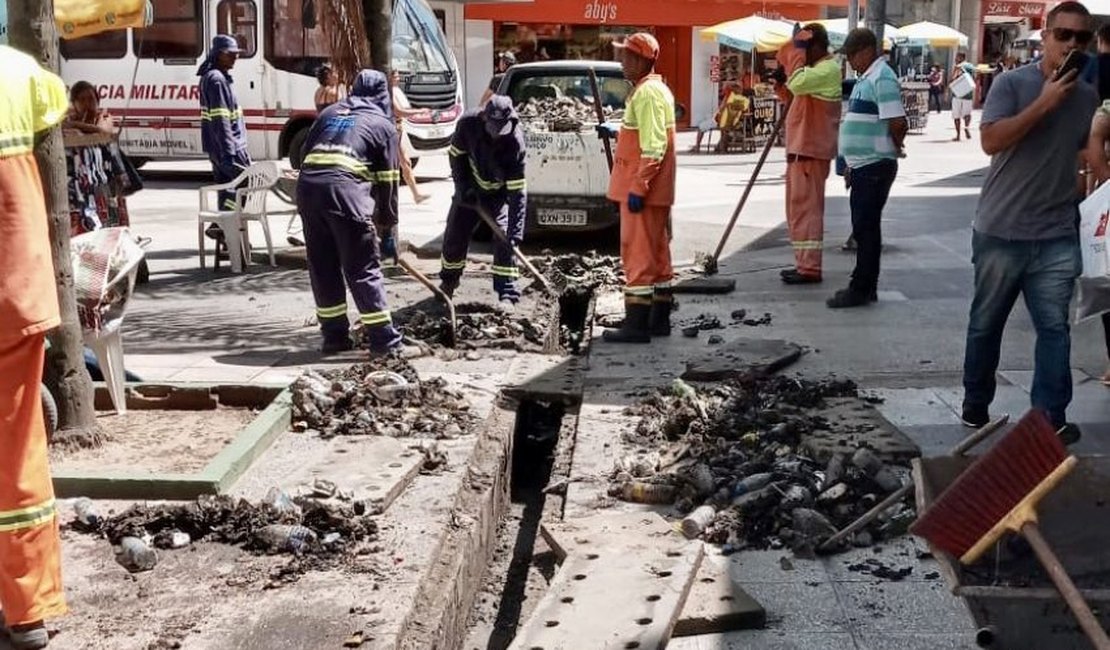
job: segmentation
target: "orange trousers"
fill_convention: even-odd
[[[630,299],[650,302],[656,287],[669,288],[673,275],[668,226],[671,210],[670,206],[645,206],[640,213],[630,212],[627,202],[620,202],[620,247],[622,264],[626,278],[625,296]]]
[[[786,176],[786,217],[797,270],[802,274],[820,277],[822,272],[822,257],[825,202],[825,186],[830,167],[830,161],[810,158],[803,158],[788,162]]]
[[[0,608],[7,626],[31,623],[63,615],[66,611],[61,575],[61,550],[51,477],[48,464],[47,440],[40,395],[44,356],[44,334],[40,334],[0,342]]]

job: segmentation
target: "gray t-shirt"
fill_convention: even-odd
[[[1077,166],[1079,152],[1085,148],[1092,118],[1098,103],[1097,93],[1092,86],[1080,81],[1063,103],[1031,129],[1018,144],[993,156],[988,175],[981,192],[974,227],[979,233],[1010,240],[1042,240],[1067,236],[1076,233],[1077,207]],[[1002,74],[993,82],[982,116],[983,125],[1018,115],[1040,96],[1045,81],[1038,64],[1030,64]]]

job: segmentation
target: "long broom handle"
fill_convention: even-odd
[[[1028,521],[1022,527],[1021,532],[1028,541],[1056,587],[1096,650],[1110,650],[1110,638],[1102,627],[1046,540],[1042,535],[1036,522]]]
[[[832,547],[872,522],[883,512],[900,501],[914,490],[914,484],[910,482],[899,488],[843,529],[835,534],[819,546],[817,550],[824,550]],[[950,456],[960,456],[977,445],[1007,423],[1009,419],[1009,415],[1003,415],[964,439],[949,451]]]
[[[761,171],[770,151],[778,137],[789,109],[787,104],[775,125],[773,132],[765,144],[759,159],[754,169],[743,193],[720,240],[712,259],[715,261],[719,260],[727,241],[730,237],[731,233]]]
[[[594,98],[594,104],[599,126],[604,124],[605,120],[603,104],[601,99],[597,77],[595,69],[591,67],[588,71],[588,75],[592,93]],[[604,135],[603,140],[609,171],[612,172],[614,164],[610,138]]]

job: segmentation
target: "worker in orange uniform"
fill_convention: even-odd
[[[784,270],[780,275],[785,284],[808,284],[821,282],[826,180],[829,174],[830,162],[836,158],[842,96],[840,66],[829,52],[829,40],[827,32],[821,24],[813,23],[796,32],[792,40],[779,50],[777,59],[786,76],[785,86],[790,102],[785,124],[787,162],[786,185],[786,214],[790,238],[794,253],[795,268]]]
[[[0,323],[0,628],[6,626],[11,645],[18,650],[45,648],[49,640],[43,621],[67,612],[61,582],[61,553],[40,391],[43,367],[45,332],[61,324],[42,184],[32,150],[35,135],[63,121],[68,107],[64,81],[40,67],[33,58],[6,46],[0,46],[0,87],[6,89],[0,99]]]
[[[620,203],[621,257],[626,278],[625,295],[626,316],[622,327],[603,332],[604,340],[612,342],[649,343],[652,336],[668,336],[671,330],[670,316],[673,305],[669,220],[675,194],[676,158],[674,96],[654,69],[661,48],[652,34],[636,33],[616,45],[619,52],[624,76],[636,85],[627,101],[622,125],[619,132],[607,198]],[[610,125],[599,125],[599,134],[607,138],[612,133]]]

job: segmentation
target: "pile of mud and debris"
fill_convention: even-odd
[[[158,562],[158,551],[181,549],[202,541],[235,546],[256,554],[292,554],[295,561],[281,570],[282,577],[289,581],[307,570],[337,566],[343,559],[373,553],[378,531],[373,504],[341,498],[326,499],[310,495],[291,496],[274,487],[260,503],[225,495],[205,496],[187,504],[135,504],[120,513],[102,517],[89,499],[80,499],[74,504],[77,517],[72,526],[77,531],[102,535],[115,547],[117,563],[132,572],[152,570]]]
[[[557,255],[545,250],[542,258],[537,264],[537,268],[551,283],[556,290],[564,294],[569,292],[586,293],[594,292],[600,289],[611,289],[623,287],[624,283],[623,269],[619,257],[599,254],[595,251],[590,251],[584,254],[561,254]],[[537,291],[541,290],[537,282],[529,287],[528,291]]]
[[[517,112],[529,130],[544,130],[554,132],[578,132],[588,125],[596,125],[598,122],[595,104],[571,96],[563,96],[555,98],[532,98],[518,105]],[[623,118],[624,109],[615,109],[611,107],[603,107],[606,122],[620,122]]]
[[[871,448],[861,445],[848,447],[838,454],[819,444],[811,444],[810,435],[836,426],[822,414],[830,398],[860,398],[854,382],[834,379],[819,381],[775,375],[705,385],[699,390],[679,379],[667,390],[656,391],[627,412],[640,418],[635,430],[625,434],[624,442],[635,451],[619,461],[611,476],[611,495],[631,501],[673,505],[684,518],[683,531],[689,536],[724,545],[726,550],[791,548],[800,555],[810,555],[825,541],[909,480],[909,468],[883,461]],[[910,504],[898,503],[872,523],[829,552],[852,546],[869,546],[881,540],[904,534],[915,515]]]
[[[477,421],[468,398],[441,378],[421,379],[408,361],[397,358],[386,359],[323,373],[307,370],[292,384],[293,420],[294,430],[318,432],[324,438],[346,435],[367,435],[445,439],[470,434]]]
[[[548,331],[548,322],[544,315],[526,315],[520,312],[509,312],[497,306],[475,302],[455,304],[457,322],[456,339],[456,349],[465,350],[497,349],[514,350],[522,352],[542,352]],[[429,309],[405,309],[394,313],[394,322],[407,337],[435,346],[448,346],[450,342],[448,315],[446,309],[438,304]]]

